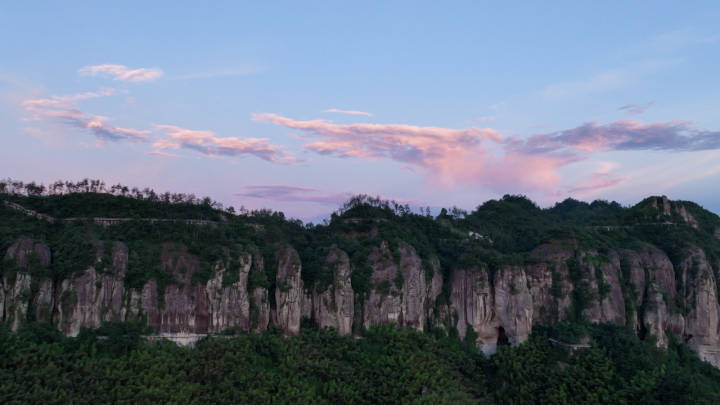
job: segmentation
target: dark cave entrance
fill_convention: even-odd
[[[499,327],[498,328],[498,334],[497,345],[498,347],[502,346],[506,346],[509,345],[509,340],[503,327],[501,326]]]

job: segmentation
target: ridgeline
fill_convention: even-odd
[[[87,180],[77,183],[59,182],[49,186],[0,181],[0,318],[2,322],[0,397],[5,402],[74,402],[399,403],[720,403],[720,366],[720,306],[717,299],[720,264],[720,217],[691,202],[652,196],[629,208],[607,200],[587,203],[569,199],[544,210],[523,196],[509,196],[483,203],[471,212],[450,208],[435,216],[414,212],[407,206],[362,195],[349,200],[322,225],[304,224],[278,212],[225,208],[208,198],[133,189]],[[149,336],[190,343],[195,347],[180,347],[168,342],[141,343]]]

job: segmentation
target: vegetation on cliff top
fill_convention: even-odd
[[[330,248],[336,246],[348,253],[352,267],[352,287],[363,299],[373,288],[368,257],[386,241],[393,261],[398,261],[402,243],[411,245],[421,258],[429,278],[438,267],[447,288],[453,269],[476,267],[481,263],[492,273],[505,264],[522,264],[530,259],[529,251],[545,242],[560,241],[574,248],[603,252],[609,249],[635,248],[650,244],[660,247],[678,264],[683,258],[689,245],[703,248],[713,265],[720,262],[720,240],[713,235],[720,226],[720,217],[691,202],[672,202],[673,207],[683,206],[699,225],[693,228],[675,209],[666,215],[662,209],[663,199],[651,197],[632,207],[623,207],[614,202],[596,201],[589,203],[568,199],[544,210],[523,196],[507,195],[500,199],[487,201],[469,213],[456,208],[444,209],[434,217],[427,208],[414,213],[408,206],[363,195],[352,198],[323,224],[314,225],[288,219],[280,212],[226,208],[208,198],[135,189],[119,185],[107,187],[102,181],[60,182],[47,186],[0,180],[0,198],[57,218],[121,217],[131,219],[116,225],[102,226],[87,220],[49,222],[28,216],[4,204],[0,204],[0,251],[4,251],[21,235],[49,245],[53,254],[50,269],[42,269],[44,275],[60,280],[85,270],[94,260],[93,244],[123,241],[130,247],[131,258],[127,276],[128,287],[138,288],[152,277],[161,285],[176,282],[162,265],[158,253],[165,242],[181,245],[198,258],[200,267],[192,277],[193,282],[205,282],[212,274],[212,267],[221,260],[229,267],[229,277],[236,272],[236,256],[242,252],[256,252],[263,256],[264,268],[254,267],[250,279],[269,289],[274,297],[276,263],[275,252],[279,246],[290,245],[298,251],[303,268],[302,275],[305,288],[324,290],[332,282],[332,267],[324,263]],[[197,219],[215,221],[208,225],[198,226],[184,221]],[[3,261],[1,272],[17,272],[7,261]],[[173,219],[177,221],[149,222],[148,218]]]

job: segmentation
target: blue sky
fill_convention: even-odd
[[[433,207],[456,205],[468,209],[509,192],[526,194],[545,207],[569,196],[585,200],[612,199],[628,205],[655,193],[694,201],[720,213],[720,197],[715,191],[720,181],[720,28],[720,5],[716,2],[572,2],[498,4],[493,2],[364,2],[351,5],[338,2],[151,2],[123,2],[109,7],[95,2],[50,2],[30,5],[17,2],[0,6],[0,176],[48,182],[58,179],[102,178],[109,182],[208,195],[228,205],[281,209],[292,216],[310,219],[329,213],[351,193],[366,193]]]

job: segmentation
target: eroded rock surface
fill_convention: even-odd
[[[314,318],[319,326],[323,328],[336,328],[340,335],[351,334],[354,314],[354,295],[351,282],[351,269],[349,259],[345,252],[335,247],[333,247],[327,257],[326,264],[333,271],[333,283],[322,292],[315,291],[312,298],[313,304],[313,312]]]
[[[452,286],[450,301],[457,320],[454,325],[457,329],[460,337],[465,339],[469,327],[473,330],[477,336],[475,343],[487,353],[492,353],[496,350],[499,332],[499,323],[495,314],[494,293],[485,269],[475,268],[470,270],[460,269],[453,273]]]
[[[300,326],[302,302],[304,293],[301,275],[301,267],[300,258],[296,250],[288,246],[278,250],[276,254],[276,258],[278,265],[276,281],[275,300],[276,305],[275,312],[275,324],[288,334],[295,334],[299,332]]]
[[[438,269],[432,265],[424,266],[422,260],[413,247],[405,243],[400,243],[397,248],[397,252],[393,253],[387,243],[383,242],[380,246],[373,249],[369,259],[373,270],[371,279],[373,288],[363,307],[363,324],[365,328],[392,323],[402,326],[407,326],[423,332],[429,312],[442,288],[442,282],[438,275]]]

